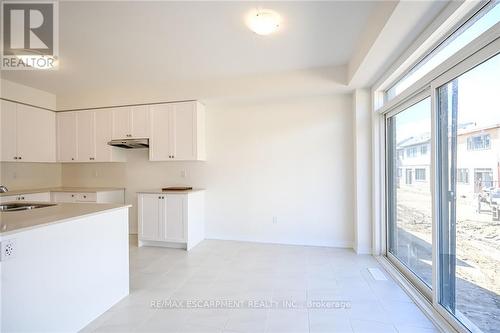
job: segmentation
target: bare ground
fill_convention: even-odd
[[[456,300],[457,310],[482,330],[489,333],[500,332],[500,223],[492,221],[489,207],[483,204],[481,213],[476,213],[477,203],[471,196],[467,198],[459,198],[457,204],[457,220],[456,231],[457,235],[456,254],[457,259]],[[423,188],[414,188],[402,186],[398,191],[398,204],[397,208],[399,236],[398,253],[402,260],[425,281],[431,285],[432,277],[431,256],[432,226],[430,193]]]

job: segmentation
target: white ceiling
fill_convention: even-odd
[[[336,86],[335,81],[343,81],[345,69],[369,17],[378,3],[371,1],[290,2],[178,2],[69,1],[60,3],[60,25],[59,32],[60,54],[60,67],[58,71],[3,71],[3,78],[57,94],[59,108],[93,106],[99,103],[131,102],[126,99],[140,95],[144,99],[156,98],[173,99],[219,97],[226,90],[230,96],[245,93],[241,87],[248,77],[249,90],[255,89],[255,82],[265,85],[266,77],[276,77],[283,73],[290,80],[302,81],[305,70],[329,67],[328,72],[335,72],[329,85]],[[281,30],[274,35],[265,37],[254,34],[245,26],[244,19],[247,12],[257,7],[270,8],[280,13],[284,19]],[[325,73],[317,78],[326,85]],[[159,96],[161,89],[168,89],[169,93]],[[231,93],[236,81],[239,90]],[[270,92],[277,87],[267,87],[265,91]]]

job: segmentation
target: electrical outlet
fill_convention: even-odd
[[[9,239],[11,240],[2,241],[0,245],[1,249],[0,261],[5,261],[13,258],[16,254],[16,248],[14,239]]]
[[[277,216],[273,216],[273,224],[277,224],[278,223],[278,219]]]
[[[182,178],[186,178],[187,177],[187,173],[186,170],[181,170],[180,174]]]

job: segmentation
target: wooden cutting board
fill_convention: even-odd
[[[170,187],[162,188],[162,191],[184,191],[191,190],[194,188],[190,187],[176,186],[172,187]]]

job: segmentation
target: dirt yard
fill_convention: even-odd
[[[457,261],[456,272],[456,306],[458,311],[482,330],[489,333],[500,332],[500,223],[491,221],[491,212],[488,205],[483,203],[481,213],[477,213],[477,202],[471,195],[466,198],[460,197],[457,202],[456,247],[456,257]],[[427,283],[431,285],[432,277],[432,250],[431,246],[432,236],[431,202],[430,193],[423,188],[414,188],[403,186],[397,191],[398,201],[397,211],[399,240],[398,247],[398,256]]]

